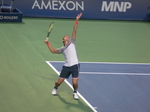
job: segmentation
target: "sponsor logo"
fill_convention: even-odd
[[[121,2],[113,1],[107,2],[109,1],[103,1],[102,4],[101,11],[108,12],[128,12],[126,11],[132,7],[132,4],[129,2]]]
[[[37,9],[44,10],[42,9],[57,10],[67,10],[71,11],[74,10],[78,11],[79,10],[83,10],[84,12],[84,2],[83,1],[77,2],[79,1],[67,1],[69,0],[65,1],[55,0],[50,0],[47,2],[43,1],[45,0],[41,0],[41,2],[40,2],[37,0],[35,0],[33,4],[32,9]]]
[[[17,20],[18,18],[18,16],[5,16],[1,15],[0,18],[0,20],[4,20],[2,19],[9,20]]]

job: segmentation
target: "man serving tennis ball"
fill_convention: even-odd
[[[76,38],[76,34],[78,25],[78,21],[82,15],[82,13],[81,13],[76,16],[76,20],[74,24],[72,35],[72,37],[70,37],[67,35],[65,35],[62,39],[62,43],[63,41],[64,46],[58,49],[53,48],[51,44],[46,40],[44,41],[48,47],[51,52],[57,54],[62,54],[60,53],[64,54],[65,62],[64,66],[63,66],[62,70],[58,79],[55,83],[54,90],[53,88],[52,94],[55,95],[57,94],[58,87],[63,83],[65,79],[69,78],[69,77],[72,73],[72,82],[74,90],[73,94],[74,98],[75,99],[79,99],[77,92],[78,86],[78,82],[79,70],[80,66],[78,60],[76,49],[76,43],[75,45]]]

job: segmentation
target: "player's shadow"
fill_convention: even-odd
[[[58,96],[58,97],[60,100],[61,101],[68,106],[65,107],[68,109],[72,107],[78,108],[87,112],[90,110],[88,106],[81,102],[79,98],[79,100],[74,100],[78,102],[78,104],[72,103],[67,101],[58,94],[59,95],[55,95]],[[84,107],[86,108],[83,108]]]

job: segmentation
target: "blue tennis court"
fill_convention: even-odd
[[[79,86],[79,90],[78,88],[79,94],[80,94],[86,99],[87,103],[90,103],[92,109],[96,112],[150,112],[150,88],[149,90],[150,84],[150,64],[138,63],[102,63],[86,62],[82,62],[80,63],[81,67],[80,69]],[[61,70],[64,63],[64,62],[47,61],[48,64],[59,73]],[[68,81],[71,85],[71,76],[68,80]]]

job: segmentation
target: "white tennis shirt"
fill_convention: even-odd
[[[64,54],[65,62],[64,66],[65,66],[69,67],[79,63],[78,60],[76,49],[76,47],[75,40],[72,38],[71,38],[69,43],[66,45],[58,49],[58,52],[59,54],[62,53]]]

